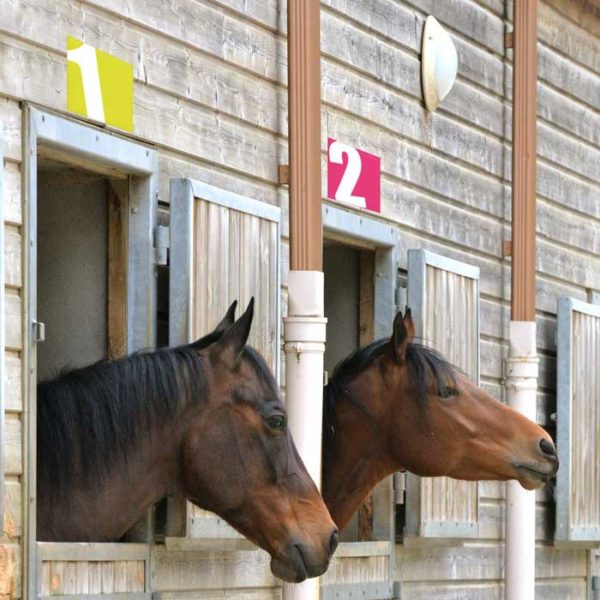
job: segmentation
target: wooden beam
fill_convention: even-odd
[[[375,254],[371,251],[361,251],[359,257],[359,346],[364,346],[374,340],[374,268]],[[370,492],[358,510],[358,541],[371,541],[373,537],[373,492]]]
[[[108,343],[107,354],[109,359],[116,359],[127,354],[127,209],[127,182],[109,182],[107,195],[108,215],[108,272],[107,335]]]

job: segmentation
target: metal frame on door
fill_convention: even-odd
[[[25,517],[27,569],[25,589],[29,598],[36,598],[38,591],[36,532],[36,398],[37,252],[37,185],[38,153],[51,155],[53,159],[76,165],[89,170],[131,176],[129,193],[127,286],[128,292],[127,321],[128,352],[154,347],[156,332],[156,288],[155,284],[153,239],[157,218],[158,182],[158,155],[153,149],[92,126],[30,106],[25,106],[25,142],[23,146],[24,186],[24,228],[25,250],[24,263],[26,268],[24,286],[24,371],[27,375],[24,382],[24,392],[27,403],[25,430],[27,439],[24,455],[25,465],[26,506]]]

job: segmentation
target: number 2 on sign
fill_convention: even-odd
[[[343,155],[345,154],[348,158],[347,165],[334,197],[337,201],[347,203],[359,208],[366,208],[366,198],[362,196],[354,196],[353,191],[360,177],[362,168],[362,162],[359,152],[354,148],[348,145],[338,141],[333,141],[329,148],[329,158],[332,163],[339,164],[343,164]]]

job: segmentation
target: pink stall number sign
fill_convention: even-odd
[[[328,137],[328,198],[334,200],[360,208],[366,209],[380,213],[380,192],[381,188],[380,177],[380,158],[371,154]]]

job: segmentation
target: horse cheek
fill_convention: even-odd
[[[194,435],[193,440],[188,446],[185,458],[185,479],[188,484],[189,494],[199,506],[218,512],[230,510],[243,502],[244,495],[243,488],[243,466],[239,459],[238,443],[234,435],[229,428],[229,435],[224,434],[227,428],[214,427],[208,435]],[[233,451],[237,456],[231,456]],[[223,459],[229,457],[228,461]]]

